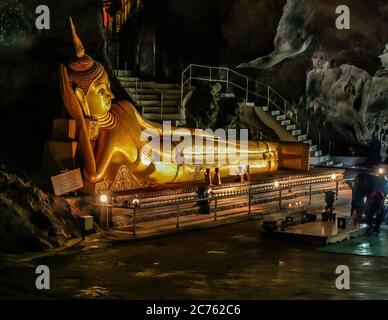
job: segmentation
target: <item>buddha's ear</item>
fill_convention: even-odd
[[[75,94],[77,98],[77,99],[81,105],[85,114],[85,115],[90,116],[89,108],[88,106],[86,97],[82,89],[78,88],[75,89]]]

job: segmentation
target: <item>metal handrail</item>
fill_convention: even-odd
[[[327,147],[325,151],[331,154],[332,149],[335,145],[331,139],[319,130],[317,132],[317,126],[311,126],[310,124],[311,120],[298,112],[294,119],[292,115],[294,111],[292,108],[292,104],[287,101],[282,95],[266,84],[241,74],[227,67],[217,67],[195,64],[191,64],[182,71],[181,80],[181,121],[182,123],[184,114],[183,105],[184,91],[187,84],[191,85],[192,80],[206,81],[211,83],[214,82],[226,83],[226,89],[228,93],[231,86],[245,92],[245,101],[248,102],[250,96],[266,100],[266,106],[268,107],[272,106],[285,114],[288,119],[293,121],[297,125],[304,130],[307,136],[316,135],[315,139],[318,139],[318,148]],[[193,69],[198,68],[207,69],[208,76],[193,76]],[[244,87],[230,80],[232,74],[240,78],[245,83]],[[214,77],[213,74],[213,70],[226,72],[226,79],[223,79],[218,76]],[[254,84],[254,92],[249,86],[250,82]],[[325,140],[325,145],[321,144],[322,140]],[[276,98],[280,100],[280,106],[278,101],[275,101]],[[259,87],[263,90],[258,90]]]

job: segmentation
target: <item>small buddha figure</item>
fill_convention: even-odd
[[[76,121],[78,146],[82,173],[85,180],[92,184],[98,184],[106,181],[110,183],[103,188],[111,188],[117,179],[121,179],[119,185],[127,189],[181,182],[203,181],[202,164],[198,161],[186,161],[190,158],[197,160],[202,160],[207,156],[201,150],[185,147],[174,151],[169,148],[157,150],[161,160],[153,161],[148,152],[144,151],[150,140],[150,137],[144,139],[144,132],[151,131],[158,133],[161,141],[165,140],[166,134],[171,136],[172,132],[178,128],[170,127],[170,131],[166,132],[163,125],[144,119],[129,101],[113,101],[114,95],[110,89],[110,82],[107,74],[102,65],[86,54],[83,46],[70,19],[75,51],[75,58],[66,65],[60,64],[60,78],[61,92],[65,108],[70,116]],[[240,154],[245,153],[252,174],[277,170],[279,168],[308,170],[309,145],[301,143],[275,143],[263,141],[249,141],[246,149],[240,148],[240,143],[236,142],[232,146]],[[171,144],[172,149],[186,138],[193,142],[199,138],[206,139],[214,144],[210,151],[216,159],[215,163],[207,164],[209,168],[219,167],[218,174],[224,176],[233,175],[237,167],[241,165],[228,161],[229,145],[223,145],[224,140],[214,134],[203,133],[199,134],[193,129],[186,129],[186,133],[180,134],[181,139]],[[225,159],[221,167],[216,161]],[[128,188],[127,182],[131,184]]]

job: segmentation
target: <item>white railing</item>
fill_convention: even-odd
[[[184,94],[187,87],[191,87],[193,80],[207,82],[211,83],[216,82],[225,84],[226,93],[234,93],[238,96],[243,98],[247,103],[251,99],[259,104],[254,104],[281,111],[289,119],[293,121],[305,134],[313,139],[319,148],[323,147],[324,150],[330,154],[335,144],[321,132],[317,126],[311,124],[310,119],[305,117],[294,109],[292,104],[275,90],[266,84],[250,78],[231,69],[226,67],[217,67],[194,64],[190,64],[181,74],[181,123],[187,111],[183,105]]]

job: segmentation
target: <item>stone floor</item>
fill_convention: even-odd
[[[42,257],[31,259],[21,256],[0,256],[0,298],[84,298],[99,299],[103,298],[126,299],[379,299],[388,298],[388,258],[318,251],[315,247],[265,239],[260,238],[260,220],[243,222],[200,231],[134,242],[125,242],[112,244],[109,240],[101,238]],[[41,264],[49,266],[51,273],[51,289],[46,291],[35,290],[35,267]],[[350,291],[336,290],[335,283],[336,277],[335,270],[338,265],[347,265],[350,270]]]

